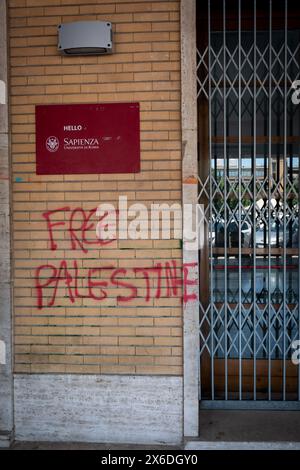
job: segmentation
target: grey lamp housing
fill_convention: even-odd
[[[60,24],[58,27],[58,50],[65,55],[94,55],[111,54],[113,45],[112,38],[112,25],[110,22],[96,21],[78,21],[80,22],[75,22]]]

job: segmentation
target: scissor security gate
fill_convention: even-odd
[[[199,202],[205,208],[204,244],[199,253],[200,279],[200,397],[202,406],[215,407],[241,406],[264,407],[297,407],[300,403],[300,370],[296,360],[297,342],[300,338],[299,303],[299,157],[300,107],[295,100],[295,80],[300,79],[300,23],[297,3],[286,0],[274,1],[212,0],[199,3],[197,15],[198,44],[197,59],[199,151]]]

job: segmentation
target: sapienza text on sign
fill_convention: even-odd
[[[66,287],[67,296],[71,304],[75,303],[76,299],[89,298],[97,302],[104,301],[108,296],[108,289],[116,288],[116,299],[118,303],[129,302],[141,297],[146,304],[155,299],[177,297],[181,291],[182,301],[185,303],[197,300],[197,295],[192,291],[192,287],[197,285],[197,281],[192,277],[197,263],[184,263],[181,268],[174,259],[162,262],[155,262],[153,266],[123,268],[119,268],[111,264],[99,267],[88,268],[86,277],[81,275],[80,268],[76,260],[69,261],[62,259],[55,264],[51,262],[38,266],[35,272],[35,284],[37,296],[37,305],[38,309],[55,306],[58,294],[58,288]],[[42,214],[46,222],[51,251],[59,250],[59,241],[55,240],[55,228],[66,226],[71,250],[79,250],[87,256],[89,247],[99,247],[104,246],[116,240],[91,239],[87,239],[87,233],[94,229],[95,225],[92,219],[98,209],[85,210],[79,206],[73,210],[69,207],[63,207]],[[55,215],[62,212],[70,214],[67,225],[64,221],[55,221]],[[135,279],[143,279],[143,297],[139,291],[139,287],[134,283]],[[78,279],[84,279],[84,286],[79,286]],[[117,288],[122,289],[122,295],[118,295]],[[103,214],[100,221],[104,221],[107,214]],[[81,221],[78,227],[78,217]]]

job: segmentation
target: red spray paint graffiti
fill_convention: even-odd
[[[189,291],[192,286],[196,286],[197,282],[192,276],[196,263],[185,263],[181,268],[174,259],[163,263],[159,262],[149,267],[118,268],[113,265],[89,268],[80,273],[79,267],[76,260],[72,261],[61,260],[58,266],[54,264],[45,264],[38,267],[35,272],[35,284],[37,295],[37,309],[54,306],[58,298],[58,288],[66,288],[66,296],[72,305],[80,298],[89,298],[97,302],[103,302],[114,287],[117,304],[129,302],[141,297],[146,304],[152,299],[176,297],[180,295],[184,303],[197,300],[197,296],[193,290]],[[54,228],[66,226],[69,236],[71,250],[80,250],[86,255],[90,246],[104,246],[115,240],[87,239],[87,233],[95,229],[95,223],[91,220],[97,209],[86,211],[81,208],[70,209],[70,207],[65,207],[43,213],[47,226],[51,250],[56,251],[59,243],[55,240]],[[51,220],[54,216],[64,212],[71,212],[68,222]],[[97,220],[104,223],[107,213]],[[142,279],[144,284],[143,288],[135,281]],[[83,281],[83,285],[79,288],[78,281],[80,277]],[[122,295],[118,293],[118,289],[122,290]]]
[[[107,291],[114,287],[128,290],[127,295],[118,295],[116,289],[116,298],[118,303],[129,302],[134,299],[141,297],[139,293],[139,287],[134,284],[134,275],[139,275],[145,282],[145,290],[144,299],[145,303],[149,302],[152,298],[159,299],[165,297],[178,297],[179,288],[182,288],[182,299],[184,303],[196,300],[196,294],[188,292],[190,286],[196,285],[196,281],[190,278],[191,269],[195,267],[195,264],[184,264],[182,270],[182,276],[180,276],[180,269],[176,266],[176,262],[172,259],[173,268],[170,272],[169,262],[164,264],[159,263],[153,267],[145,268],[135,268],[129,269],[107,266],[96,268],[89,268],[87,276],[83,278],[84,284],[81,289],[86,291],[86,294],[80,294],[78,284],[78,266],[76,261],[72,261],[70,267],[65,260],[62,260],[57,268],[54,264],[43,265],[37,268],[35,276],[36,281],[37,299],[38,308],[49,307],[54,306],[57,298],[58,287],[65,287],[70,303],[74,303],[77,298],[91,298],[98,302],[105,300],[108,295]],[[157,275],[154,287],[151,284],[150,273],[156,273]],[[162,284],[163,278],[166,282],[167,286],[166,295],[162,294]],[[101,274],[108,271],[111,275],[101,278]]]
[[[98,208],[92,209],[87,212],[83,209],[79,207],[72,210],[70,207],[63,207],[55,210],[46,212],[42,214],[46,220],[48,233],[50,241],[50,246],[52,251],[56,250],[58,246],[54,238],[53,228],[61,226],[67,226],[67,230],[69,234],[71,246],[69,247],[73,250],[77,250],[78,247],[83,253],[88,254],[88,246],[95,245],[102,246],[113,242],[115,240],[102,240],[97,238],[96,240],[88,240],[86,237],[87,232],[92,230],[96,231],[95,223],[91,221],[92,216],[96,213],[97,209]],[[70,211],[70,216],[67,224],[65,221],[52,221],[52,216],[61,213],[65,213]],[[96,222],[100,223],[104,221],[108,214],[106,211]],[[79,218],[79,226],[76,226],[77,218]]]

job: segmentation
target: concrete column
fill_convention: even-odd
[[[196,68],[196,0],[181,0],[181,71],[182,93],[182,182],[183,204],[193,204],[195,214],[198,192],[197,137],[197,91]],[[190,302],[183,306],[184,330],[184,437],[197,437],[199,432],[199,365],[200,361],[199,346],[199,309],[198,302]],[[198,250],[189,250],[187,241],[183,238],[183,262],[196,264],[193,273],[193,279],[197,281],[193,287],[188,289],[190,293],[194,292],[199,299],[198,266]]]
[[[0,447],[8,447],[13,437],[13,386],[12,363],[12,332],[11,309],[11,270],[10,237],[10,213],[9,140],[8,100],[7,85],[8,74],[7,57],[7,9],[6,0],[0,1]]]

